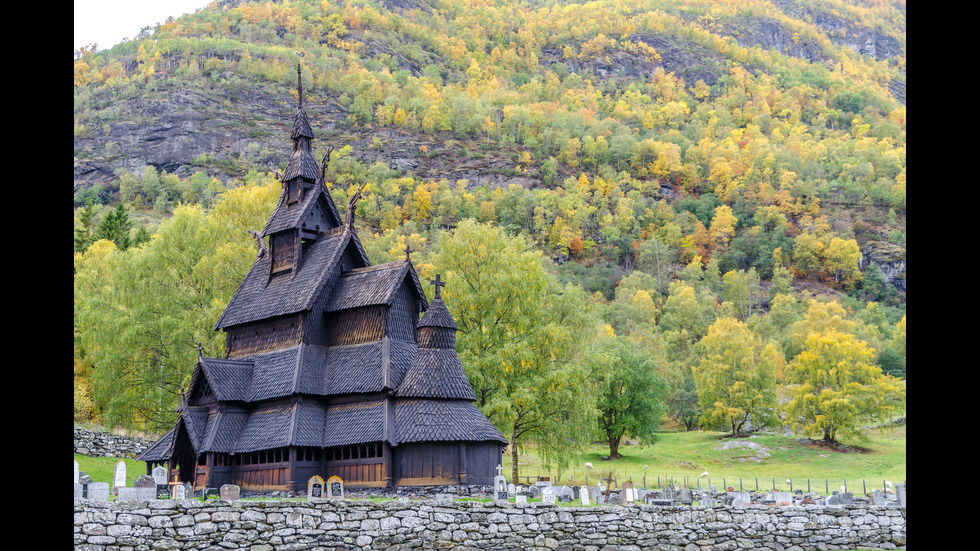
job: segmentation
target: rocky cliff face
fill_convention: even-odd
[[[892,284],[901,293],[906,293],[906,251],[900,247],[892,244],[881,242],[867,243],[862,252],[862,258],[859,263],[859,267],[863,272],[871,265],[877,266],[881,272],[887,284]]]

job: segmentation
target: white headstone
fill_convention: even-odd
[[[74,482],[75,484],[79,484],[79,463],[76,461],[74,461]]]
[[[507,483],[506,479],[502,474],[502,469],[501,465],[498,465],[497,470],[498,475],[493,478],[494,490],[494,499],[500,501],[506,501],[508,498]]]
[[[589,506],[590,504],[588,487],[584,486],[580,488],[579,492],[581,504],[584,506]]]
[[[527,503],[527,496],[524,494],[517,494],[516,497],[516,503]]]
[[[543,488],[541,494],[542,502],[547,504],[554,505],[556,502],[556,494],[554,488],[549,486]]]
[[[168,471],[166,467],[162,466],[156,466],[152,471],[152,475],[157,485],[167,485],[168,481],[167,479]]]
[[[113,487],[116,488],[125,487],[127,478],[126,468],[126,464],[123,460],[119,460],[115,465]]]
[[[173,499],[178,500],[182,500],[186,499],[186,487],[182,484],[177,484],[173,486]]]

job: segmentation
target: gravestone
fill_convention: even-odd
[[[574,492],[571,487],[566,486],[562,486],[557,488],[556,493],[556,497],[564,503],[569,502],[573,500],[575,496]]]
[[[771,498],[775,503],[776,505],[785,504],[793,505],[794,501],[793,494],[789,492],[778,492],[774,491],[770,493]]]
[[[152,476],[158,486],[166,486],[168,481],[167,480],[168,471],[166,467],[160,466],[156,466],[152,471]]]
[[[186,485],[178,483],[173,485],[173,494],[172,498],[175,500],[183,500],[187,498],[187,494]]]
[[[75,484],[74,482],[74,499],[79,499],[84,497],[83,490],[83,486],[80,484],[76,482]]]
[[[144,501],[151,501],[156,499],[157,495],[156,481],[150,475],[140,475],[134,482],[133,488],[137,491],[135,493],[136,495],[135,500]]]
[[[91,501],[95,501],[108,502],[110,494],[110,484],[105,482],[94,482],[88,485],[88,499]]]
[[[614,505],[620,505],[622,502],[622,494],[619,492],[612,492],[608,497],[608,503]]]
[[[623,495],[622,504],[633,504],[636,500],[636,496],[634,492],[634,487],[632,481],[626,481],[623,486]]]
[[[532,499],[536,499],[540,497],[541,497],[541,490],[539,486],[535,485],[530,488],[530,496]]]
[[[544,488],[541,490],[542,502],[546,504],[553,505],[556,503],[556,492],[554,488],[549,486]]]
[[[737,508],[742,508],[747,506],[751,504],[751,498],[749,492],[734,492],[731,494],[732,500],[731,506]]]
[[[331,500],[339,499],[341,500],[345,499],[343,481],[340,477],[335,475],[330,477],[331,478],[327,481],[328,497]]]
[[[74,461],[74,479],[73,479],[75,484],[79,484],[80,483],[79,478],[79,463],[76,461]]]
[[[841,505],[851,505],[853,502],[853,492],[844,492],[839,495]]]
[[[239,501],[241,494],[241,490],[240,486],[231,484],[226,484],[221,486],[219,493],[219,498],[224,501],[230,502]]]
[[[500,501],[506,501],[508,498],[508,492],[506,479],[502,474],[502,469],[500,465],[498,465],[497,470],[498,474],[494,478],[493,482],[494,486],[494,492],[495,500]]]
[[[875,506],[885,506],[885,498],[882,492],[878,489],[874,489],[871,496],[871,504]]]
[[[508,483],[507,487],[508,497],[511,497],[516,496],[517,492],[517,487],[512,483]]]
[[[519,493],[516,495],[515,502],[518,504],[524,503],[525,505],[527,502],[527,497],[524,493]]]
[[[127,475],[126,470],[126,464],[123,460],[119,460],[115,465],[114,469],[113,488],[118,488],[126,486]]]
[[[906,490],[904,484],[896,484],[895,488],[897,503],[900,507],[906,507]]]
[[[537,486],[541,487],[552,486],[551,482],[550,477],[538,477],[538,479],[535,483],[534,485]]]
[[[588,487],[584,486],[579,488],[579,495],[580,501],[583,506],[590,506],[590,492]]]
[[[151,488],[155,490],[156,482],[151,476],[147,475],[139,475],[134,482],[134,488]]]
[[[825,504],[829,506],[833,506],[840,505],[840,497],[839,495],[835,493],[835,494],[830,496],[826,499]]]
[[[324,495],[326,484],[322,477],[316,475],[308,480],[307,497],[308,502],[314,502],[323,500],[325,497]]]

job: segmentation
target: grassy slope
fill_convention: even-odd
[[[756,457],[757,451],[745,448],[716,449],[729,440],[717,432],[667,432],[658,434],[655,444],[621,447],[622,460],[603,461],[602,457],[608,455],[608,448],[597,444],[589,446],[586,451],[573,459],[570,471],[562,473],[561,481],[566,484],[572,475],[576,483],[583,482],[587,473],[591,484],[600,474],[605,479],[611,474],[623,480],[631,476],[634,482],[643,480],[645,464],[650,466],[646,474],[648,487],[656,486],[658,476],[662,479],[673,476],[677,480],[687,477],[689,485],[699,484],[696,480],[701,473],[709,472],[713,485],[721,486],[723,476],[728,486],[738,487],[738,479],[742,476],[745,489],[755,489],[755,478],[759,478],[759,489],[771,489],[774,477],[778,488],[788,490],[786,480],[792,478],[794,489],[806,489],[807,478],[811,479],[812,489],[823,491],[827,483],[832,490],[840,487],[846,478],[849,488],[861,493],[861,481],[865,479],[868,488],[881,486],[884,479],[896,483],[904,481],[907,476],[906,443],[906,426],[901,426],[894,429],[870,432],[869,441],[860,444],[867,452],[840,452],[800,442],[794,437],[763,435],[738,440],[762,444],[770,455],[757,463],[747,458]],[[521,455],[521,476],[555,475],[555,469],[547,470],[532,449]],[[510,454],[504,456],[504,473],[510,473]],[[584,467],[585,462],[591,462],[595,468],[588,472]]]

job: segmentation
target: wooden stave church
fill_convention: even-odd
[[[455,351],[456,324],[442,300],[438,275],[434,300],[429,304],[409,258],[371,267],[353,227],[354,196],[342,221],[324,183],[324,172],[312,154],[313,133],[304,108],[300,83],[300,103],[292,128],[293,152],[281,180],[283,188],[278,205],[261,233],[259,256],[215,326],[226,333],[226,358],[199,358],[180,406],[178,421],[168,433],[136,459],[147,462],[148,474],[156,464],[168,466],[169,478],[191,483],[197,489],[235,483],[247,491],[303,490],[311,476],[340,476],[350,488],[471,484],[491,486],[507,440],[474,405],[475,395]]]

